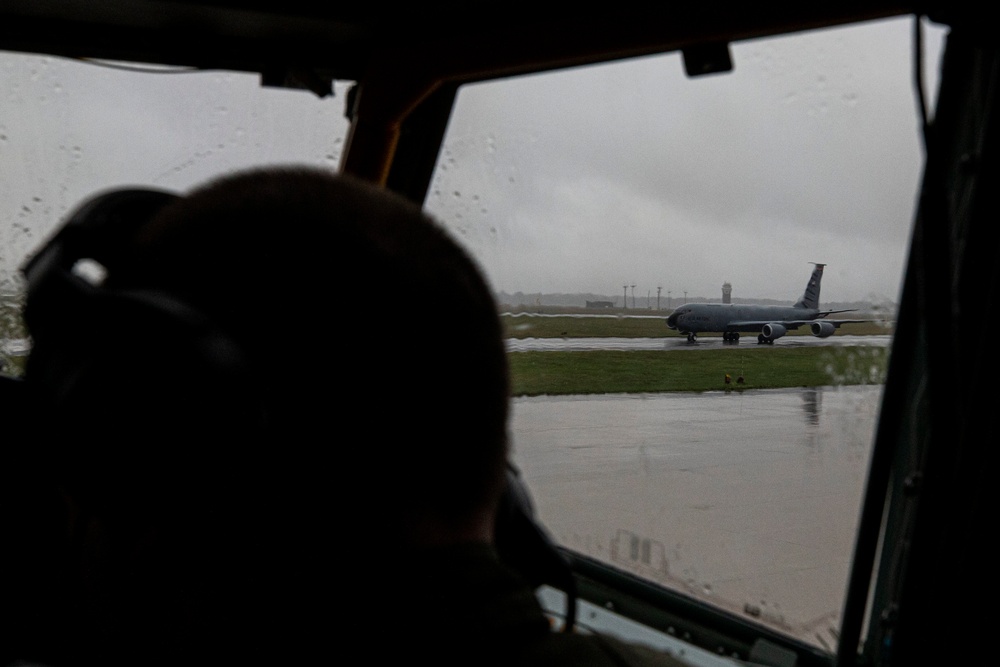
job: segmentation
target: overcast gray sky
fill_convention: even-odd
[[[733,283],[734,296],[796,299],[804,288],[813,261],[828,263],[822,300],[896,299],[904,261],[922,160],[912,73],[912,20],[906,19],[733,45],[734,72],[692,80],[685,77],[679,53],[467,87],[460,96],[430,206],[475,248],[498,288],[509,292],[594,292],[621,296],[623,284],[634,285],[637,297],[657,292],[718,297],[724,280]],[[934,89],[940,33],[932,30],[927,39]]]
[[[478,258],[496,289],[511,292],[590,292],[621,296],[623,284],[635,285],[636,297],[672,291],[675,306],[683,294],[718,297],[722,281],[732,282],[735,296],[794,300],[802,291],[812,262],[828,263],[822,301],[897,298],[922,159],[912,80],[912,22],[906,19],[733,45],[734,72],[687,80],[678,54],[468,86],[461,93],[427,205]],[[250,165],[297,162],[337,166],[346,126],[343,114],[345,84],[338,84],[336,98],[320,100],[306,92],[262,89],[256,76],[226,73],[138,74],[65,60],[0,53],[0,155],[5,175],[0,181],[0,283],[10,284],[20,264],[71,207],[95,190],[126,184],[148,184],[183,190],[215,174]],[[935,87],[939,31],[928,32],[928,81]]]
[[[209,178],[242,167],[265,164],[308,163],[336,168],[348,125],[343,116],[346,83],[338,83],[335,97],[322,99],[303,91],[261,88],[258,76],[225,72],[140,73],[68,60],[0,52],[0,160],[4,176],[0,181],[0,284],[11,284],[24,257],[40,245],[67,212],[97,190],[126,185],[150,185],[183,191]],[[267,278],[267,267],[262,267],[262,280]]]

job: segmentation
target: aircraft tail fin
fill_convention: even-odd
[[[802,296],[793,306],[798,308],[819,309],[820,285],[825,264],[817,263],[813,263],[815,267],[813,271]]]

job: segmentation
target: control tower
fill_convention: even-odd
[[[725,282],[722,286],[722,304],[731,304],[731,297],[732,287],[729,282]]]

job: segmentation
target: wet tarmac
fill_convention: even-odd
[[[685,337],[639,338],[539,338],[507,339],[507,351],[586,350],[652,350],[685,351],[730,348],[757,350],[775,349],[781,347],[828,346],[867,345],[883,347],[888,346],[891,340],[891,335],[836,335],[823,339],[808,335],[785,336],[775,341],[773,345],[759,345],[754,337],[747,335],[737,343],[724,342],[720,336],[703,336],[690,344]]]
[[[519,398],[514,401],[512,427],[514,458],[533,493],[539,516],[561,544],[649,579],[762,622],[821,647],[833,651],[882,387],[878,386],[667,394]]]

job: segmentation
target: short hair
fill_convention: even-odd
[[[50,420],[60,436],[59,455],[68,484],[125,527],[151,520],[165,527],[162,571],[181,582],[224,572],[209,588],[280,609],[287,590],[319,588],[337,559],[349,558],[359,539],[376,566],[406,539],[397,531],[409,519],[427,512],[459,526],[494,506],[503,489],[508,445],[508,368],[499,316],[487,281],[473,258],[417,205],[378,186],[314,168],[284,167],[251,170],[224,176],[168,203],[136,231],[124,256],[110,268],[101,289],[111,294],[164,294],[197,310],[239,347],[248,370],[240,394],[256,404],[259,415],[221,410],[222,396],[202,380],[197,363],[169,358],[151,366],[114,358],[116,349],[96,350],[98,379],[85,384],[65,413]],[[153,347],[168,356],[172,342],[168,336]],[[51,354],[51,346],[38,345],[39,355]],[[251,593],[243,590],[248,579],[256,583]],[[72,436],[89,430],[85,443]],[[286,625],[306,622],[298,615]]]
[[[368,496],[353,506],[359,522],[406,512],[432,511],[447,519],[463,520],[495,502],[501,493],[507,452],[508,370],[498,313],[492,293],[477,263],[443,228],[409,200],[369,183],[308,166],[252,169],[218,178],[165,205],[136,232],[129,249],[110,269],[102,287],[109,293],[166,295],[200,312],[241,348],[248,372],[240,388],[240,401],[257,403],[258,417],[221,409],[226,394],[203,382],[197,365],[169,358],[170,338],[145,355],[165,357],[153,367],[125,358],[113,372],[115,349],[98,352],[103,375],[78,395],[66,424],[98,432],[97,444],[66,447],[69,473],[83,487],[116,462],[130,472],[131,483],[113,472],[88,490],[120,504],[122,494],[137,493],[175,513],[178,478],[215,489],[223,476],[232,484],[252,478],[263,493],[269,475],[282,486],[314,488],[318,504],[360,489]],[[215,435],[209,448],[190,437],[201,431]],[[171,440],[157,448],[145,445],[156,439]]]

